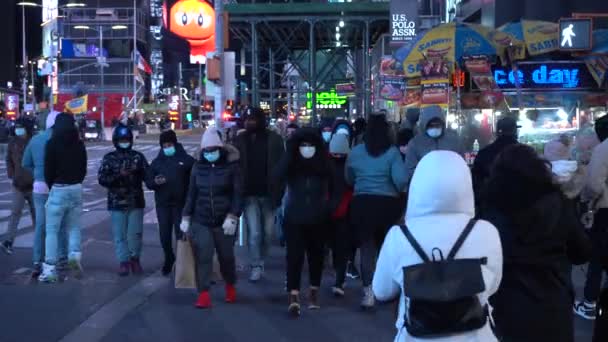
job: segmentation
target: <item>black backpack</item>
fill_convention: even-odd
[[[404,295],[409,298],[409,307],[404,318],[405,326],[409,334],[415,337],[429,338],[446,336],[480,329],[486,324],[488,317],[488,305],[481,305],[477,295],[485,291],[485,285],[482,275],[481,265],[487,264],[487,258],[469,259],[453,259],[456,254],[477,222],[476,220],[471,220],[464,229],[445,260],[439,248],[433,248],[433,261],[429,258],[410,232],[406,226],[401,226],[403,233],[417,253],[422,259],[424,263],[403,267],[404,285]],[[435,258],[436,252],[440,258]]]

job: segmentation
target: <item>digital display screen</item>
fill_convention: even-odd
[[[567,90],[570,89],[585,89],[596,88],[597,84],[588,70],[585,64],[576,62],[570,63],[520,63],[516,72],[511,67],[493,66],[492,69],[493,75],[497,85],[502,89],[518,89],[517,82],[521,89]]]

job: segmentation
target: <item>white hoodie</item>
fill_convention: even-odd
[[[470,171],[464,161],[458,154],[448,151],[435,151],[426,155],[417,166],[410,186],[409,199],[406,217],[408,227],[427,255],[432,255],[432,248],[438,248],[447,255],[468,222],[474,215],[474,201]],[[403,267],[423,262],[411,246],[398,226],[394,226],[387,235],[379,256],[373,281],[373,292],[380,301],[388,301],[400,295],[396,342],[412,341],[471,342],[488,342],[497,341],[488,323],[482,328],[476,331],[442,338],[421,339],[410,336],[404,326],[405,298],[403,294]],[[488,298],[497,291],[502,277],[502,250],[499,235],[495,227],[486,221],[479,221],[474,228],[456,255],[456,258],[476,258],[487,257],[488,263],[481,267],[486,289],[479,297],[482,305],[488,303]]]

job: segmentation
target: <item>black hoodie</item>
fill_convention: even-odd
[[[146,171],[145,183],[149,189],[155,191],[155,201],[157,207],[170,207],[183,208],[186,198],[192,166],[194,165],[195,159],[186,153],[182,145],[178,143],[174,145],[176,150],[175,155],[170,157],[166,156],[161,148],[157,157],[152,162],[150,166]],[[165,176],[166,183],[159,185],[155,183],[154,178],[159,175]]]
[[[87,171],[87,158],[86,149],[83,142],[80,140],[78,132],[75,126],[75,120],[71,114],[62,113],[57,116],[53,129],[52,135],[46,146],[45,153],[45,162],[44,166],[45,172],[45,180],[49,188],[56,184],[63,184],[67,185],[80,184],[83,182]]]
[[[329,199],[333,189],[333,175],[327,151],[318,130],[309,128],[304,128],[297,131],[287,143],[287,152],[275,170],[275,179],[279,182],[287,184],[287,199],[285,209],[285,222],[289,224],[306,225],[320,224],[328,220],[330,211]],[[304,159],[299,152],[299,145],[304,142],[312,144],[316,149],[315,155],[310,159]]]

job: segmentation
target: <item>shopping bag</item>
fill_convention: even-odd
[[[196,283],[195,262],[192,247],[190,241],[186,239],[181,239],[177,241],[177,251],[175,273],[175,288],[182,289],[196,289]]]

